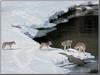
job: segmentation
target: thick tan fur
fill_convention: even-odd
[[[81,52],[85,52],[86,48],[86,46],[83,42],[79,42],[75,45],[74,49],[79,50]]]

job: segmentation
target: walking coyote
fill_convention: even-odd
[[[9,46],[11,50],[12,46],[13,45],[17,43],[14,41],[10,41],[12,42],[3,42],[2,45],[2,49],[5,49],[6,46]]]

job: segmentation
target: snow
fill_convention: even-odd
[[[37,53],[39,50],[40,44],[36,42],[27,36],[20,32],[20,30],[11,26],[11,21],[12,23],[11,19],[6,20],[4,19],[9,17],[4,14],[6,13],[2,13],[1,25],[2,29],[1,32],[2,36],[1,37],[1,41],[2,43],[6,41],[15,41],[16,43],[16,45],[13,45],[13,49],[9,49],[8,47],[5,49],[1,49],[1,65],[2,65],[1,69],[1,73],[4,74],[64,74],[64,73],[63,69],[58,67],[51,61],[47,58],[46,60],[45,57],[45,53],[44,56],[40,55],[42,52],[41,53]],[[53,58],[52,56],[51,58]],[[69,73],[69,70],[68,71]]]
[[[50,16],[55,15],[53,14],[60,11],[67,12],[69,7],[75,5],[79,5],[85,3],[85,4],[89,1],[30,1],[32,2],[28,1],[27,2],[23,1],[13,1],[15,2],[11,1],[3,1],[1,4],[2,8],[1,6],[1,13],[4,14],[4,19],[8,21],[7,23],[11,24],[10,25],[14,24],[12,25],[22,25],[26,24],[25,25],[33,28],[33,31],[31,28],[27,28],[23,27],[25,28],[20,31],[27,33],[25,32],[27,32],[31,38],[38,37],[38,34],[36,37],[35,35],[39,33],[37,29],[35,28],[51,28],[55,26],[56,26],[56,24],[50,23],[49,24],[49,20]],[[68,20],[67,21],[66,19],[62,21],[61,19],[62,24],[63,22],[67,22]],[[98,1],[94,1],[93,3],[98,3]],[[43,36],[47,34],[42,34],[44,35],[40,35]],[[9,20],[11,21],[9,22],[8,20]]]
[[[33,24],[34,25],[38,27],[38,26],[41,27],[45,27],[44,25],[47,20],[48,22],[48,18],[54,14],[55,13],[63,10],[65,13],[68,9],[67,8],[71,6],[77,4],[75,5],[80,4],[88,1],[70,1],[72,2],[68,1],[30,1],[32,2],[28,1],[27,2],[23,1],[19,1],[21,2],[17,1],[13,2],[9,1],[4,1],[0,4],[2,5],[2,9],[0,9],[4,12],[8,12],[9,14],[9,18],[12,19],[13,19],[12,22],[12,24],[20,24],[20,25],[24,23],[29,26]],[[48,24],[45,26],[48,27],[49,25],[49,28],[51,24],[51,26],[55,26],[55,25],[50,23],[50,25]]]
[[[92,8],[88,6],[84,7],[89,10],[92,10]]]
[[[30,27],[26,25],[12,25],[12,27],[14,27],[18,29],[18,31],[22,32],[22,33],[27,35],[27,36],[31,38],[40,37],[47,35],[47,33],[51,32],[52,31],[56,30],[56,28],[55,27],[41,30],[35,29],[31,26],[32,27]]]
[[[82,10],[82,8],[80,7],[75,8],[78,10]]]
[[[48,58],[46,60],[45,57],[46,57],[44,53],[44,57],[40,54],[43,52],[39,53],[35,52],[39,50],[39,47],[40,45],[30,38],[21,33],[19,33],[21,32],[17,30],[12,28],[13,29],[6,29],[8,28],[4,29],[2,27],[2,35],[1,39],[2,37],[2,42],[5,41],[12,41],[12,40],[16,41],[16,45],[12,48],[14,49],[10,49],[8,48],[3,50],[2,48],[1,53],[2,59],[1,63],[2,67],[1,68],[1,73],[4,74],[14,74],[12,73],[19,74],[27,73],[31,74],[29,73],[38,74],[49,74],[47,73],[51,74],[51,73],[55,74],[62,73],[62,74],[64,73],[62,69],[59,68],[51,62]],[[40,58],[41,56],[42,58],[42,59]],[[37,56],[39,55],[40,57]]]
[[[66,7],[64,10],[63,8],[64,13],[68,12],[68,9]]]
[[[31,38],[34,38],[37,34],[39,31],[36,29],[35,29],[24,25],[19,27],[22,27],[18,30],[21,32],[24,34],[25,34]]]
[[[58,2],[44,2],[44,4],[41,3],[41,1],[37,2],[25,2],[21,1],[21,2],[16,1],[12,2],[8,1],[8,2],[3,1],[2,5],[1,20],[1,28],[2,26],[1,33],[1,43],[9,41],[15,41],[16,43],[17,44],[12,46],[14,47],[11,49],[8,48],[8,47],[5,49],[1,49],[1,73],[4,74],[63,74],[67,73],[66,74],[70,72],[70,70],[69,68],[65,69],[58,67],[56,64],[61,62],[65,60],[69,65],[70,63],[68,60],[68,58],[58,53],[61,52],[66,52],[61,49],[53,48],[50,47],[49,49],[45,48],[40,50],[39,48],[40,46],[41,45],[24,34],[22,34],[28,32],[33,37],[37,36],[38,30],[28,27],[31,25],[35,25],[35,27],[44,27],[44,26],[47,21],[46,27],[51,26],[56,26],[53,24],[49,24],[47,18],[55,12],[61,10],[61,9],[66,7],[67,2],[59,2],[59,0],[57,5],[56,3]],[[19,25],[23,25],[24,23],[28,26],[22,26],[22,29],[23,30],[18,29],[11,26],[12,24]],[[70,4],[68,4],[69,7],[72,3],[73,4],[75,3],[73,2]],[[77,1],[75,2],[76,4],[77,2]],[[80,3],[83,1],[79,2]],[[52,6],[50,5],[53,4]],[[34,13],[33,11],[34,9]],[[35,9],[36,8],[38,9]],[[42,8],[44,9],[41,9]],[[22,32],[24,33],[21,33]]]
[[[9,49],[1,50],[1,54],[2,58],[1,65],[2,65],[1,69],[1,73],[4,74],[25,74],[23,73],[28,74],[65,74],[64,69],[61,68],[56,66],[55,64],[59,63],[65,60],[67,60],[68,64],[71,63],[68,60],[68,58],[58,53],[61,52],[66,52],[61,49],[53,48],[51,48],[51,47],[47,49],[48,48],[44,48],[40,50],[39,47],[40,45],[36,42],[30,38],[21,33],[19,33],[21,32],[15,29],[17,28],[8,29],[2,28],[2,42],[5,41],[12,41],[12,40],[16,41],[16,46],[14,46],[12,50]],[[68,73],[71,71],[68,69],[66,69],[66,73]],[[71,48],[70,50],[72,50]]]
[[[64,73],[63,69],[58,67],[58,66],[55,65],[53,61],[55,61],[59,58],[55,57],[55,58],[49,55],[50,54],[49,52],[46,56],[44,51],[39,50],[40,45],[40,44],[36,42],[27,36],[20,32],[20,30],[11,26],[11,19],[8,19],[5,23],[5,18],[9,17],[3,14],[2,15],[1,18],[2,16],[1,22],[2,22],[1,26],[2,28],[1,32],[2,36],[1,37],[1,41],[2,43],[6,41],[15,41],[16,43],[16,45],[13,45],[13,49],[9,49],[8,47],[5,49],[1,49],[1,65],[2,65],[1,69],[1,73],[4,74],[64,74]],[[58,55],[58,56],[63,58],[64,60],[64,56],[62,55]],[[67,73],[71,71],[69,69],[65,71],[67,71]],[[26,32],[27,29],[24,30],[24,27],[23,30],[24,31]],[[62,60],[58,60],[59,62]],[[58,53],[53,54],[55,55]],[[35,30],[34,31],[35,33]],[[39,54],[38,52],[39,51]],[[49,57],[46,57],[47,56]]]
[[[77,5],[87,5],[91,4],[96,5],[94,4],[99,4],[99,0],[94,0],[96,1],[92,0],[88,0],[80,4]]]
[[[83,60],[84,59],[94,59],[96,57],[90,54],[92,53],[84,52],[80,52],[74,49],[70,48],[66,50],[66,54],[71,55],[72,55],[77,58],[79,58]]]
[[[46,34],[48,33],[57,29],[54,27],[52,28],[41,30],[40,29],[35,37],[40,37],[48,35]]]

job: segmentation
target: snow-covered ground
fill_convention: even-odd
[[[84,59],[94,59],[96,57],[90,54],[92,53],[84,52],[80,52],[74,49],[70,48],[66,50],[66,54],[68,55],[72,55],[77,58],[79,58],[83,60]]]
[[[12,2],[8,1],[10,2],[3,2],[2,4],[1,21],[1,28],[2,26],[1,33],[1,43],[9,41],[15,41],[16,43],[16,45],[13,45],[13,49],[9,49],[7,46],[6,49],[1,49],[1,73],[4,74],[66,74],[70,72],[70,70],[68,68],[66,69],[61,68],[56,65],[56,64],[61,62],[65,60],[67,61],[67,64],[70,64],[67,57],[63,55],[59,54],[59,52],[66,52],[60,49],[52,48],[51,47],[47,49],[46,48],[39,50],[40,44],[30,38],[24,34],[20,32],[20,30],[11,26],[13,24],[18,24],[20,25],[26,23],[28,25],[34,24],[38,26],[43,27],[43,26],[45,22],[48,17],[48,15],[50,16],[54,11],[58,11],[59,10],[66,7],[66,2],[62,2],[58,2],[58,6],[57,4],[55,7],[55,5],[57,2],[48,2],[43,5],[39,2],[34,2],[30,3],[30,2],[23,3],[23,0],[22,3],[16,2]],[[25,28],[21,31],[25,31],[29,30],[30,33],[34,35],[31,36],[35,37],[38,32],[39,31],[35,29],[25,29]],[[42,5],[43,11],[42,9],[41,14],[37,14],[37,12],[40,12],[39,3],[41,7]],[[34,15],[32,10],[34,9],[36,8],[39,9],[34,11],[35,15]],[[33,6],[31,5],[35,4],[34,7],[34,8],[32,8]],[[49,12],[50,13],[46,14],[48,10]],[[60,7],[59,4],[59,3],[62,5]],[[48,9],[48,6],[50,8],[50,9]],[[74,2],[71,3],[74,4]],[[29,10],[28,10],[29,8],[31,9]],[[52,11],[50,11],[51,9],[52,9]],[[80,3],[83,1],[79,2]],[[51,8],[50,7],[52,6],[52,8]],[[53,5],[51,5],[52,3]],[[27,7],[28,5],[29,7]],[[43,8],[45,7],[47,8]],[[59,7],[59,9],[57,8]],[[24,6],[25,5],[27,6]],[[44,11],[45,10],[47,11]],[[33,13],[30,13],[31,12]],[[44,16],[45,15],[47,16]]]
[[[55,64],[62,62],[65,60],[67,60],[68,64],[70,64],[70,61],[69,63],[68,58],[60,54],[59,53],[59,52],[63,52],[66,53],[66,52],[60,49],[52,48],[47,49],[45,48],[40,50],[39,48],[40,46],[39,44],[27,36],[21,33],[17,29],[13,28],[9,28],[5,25],[2,25],[2,42],[7,41],[16,41],[16,45],[13,46],[13,49],[11,49],[7,48],[3,50],[2,48],[1,51],[1,73],[8,73],[6,74],[11,73],[17,73],[15,74],[23,73],[21,74],[25,73],[42,74],[64,74],[66,70],[66,74],[67,73],[71,71],[68,69],[63,70],[65,69],[59,67],[56,65]],[[7,27],[3,27],[5,26],[6,26]]]
[[[39,50],[40,45],[36,42],[30,38],[19,31],[19,29],[12,27],[10,23],[11,23],[11,19],[6,20],[4,19],[9,17],[5,15],[7,14],[2,13],[2,14],[1,18],[2,16],[1,22],[2,22],[1,26],[2,28],[1,32],[2,36],[1,37],[1,41],[2,43],[6,41],[6,42],[15,41],[16,43],[16,45],[13,45],[13,49],[9,49],[9,47],[6,47],[6,49],[1,49],[1,73],[4,74],[26,74],[24,73],[31,74],[64,74],[64,73],[63,69],[58,67],[58,66],[55,65],[53,61],[58,59],[57,55],[56,57],[51,56],[50,58],[50,55],[48,55],[52,53],[48,53],[48,50],[47,52],[48,54],[46,55],[47,54],[43,51]],[[59,59],[59,62],[65,58],[66,58],[65,56],[58,54],[58,56],[62,59]],[[55,52],[53,55],[55,56],[56,54]],[[66,71],[69,72],[69,71],[70,70]]]
[[[47,54],[46,56],[45,53],[39,50],[39,47],[40,45],[36,42],[27,36],[21,33],[17,29],[10,27],[7,23],[6,25],[2,24],[2,30],[1,32],[2,36],[1,38],[2,42],[9,41],[15,41],[16,43],[16,45],[13,45],[13,49],[9,49],[9,47],[6,47],[6,49],[1,49],[1,65],[2,65],[1,69],[1,73],[5,73],[3,74],[8,73],[6,74],[11,73],[18,73],[16,74],[22,73],[26,73],[41,74],[41,73],[44,74],[48,74],[48,73],[50,74],[57,73],[55,74],[60,73],[64,73],[62,69],[61,69],[55,65],[54,64],[47,56],[46,58]],[[59,56],[59,57],[64,58],[64,56],[60,55]],[[57,57],[55,57],[55,59],[56,61]],[[54,57],[51,57],[51,59],[54,58]],[[3,24],[3,21],[2,22]],[[39,51],[39,54],[38,52]]]
[[[40,32],[36,29],[33,28],[48,28],[48,27],[51,28],[55,26],[56,26],[56,24],[50,23],[49,22],[49,17],[53,15],[54,15],[54,13],[61,11],[66,12],[68,11],[68,7],[75,5],[85,4],[88,2],[86,1],[30,1],[32,2],[28,1],[12,1],[14,2],[10,1],[3,1],[1,4],[1,8],[2,8],[1,10],[5,16],[5,18],[6,22],[9,18],[10,20],[9,24],[14,25],[26,25],[25,27],[22,27],[21,31],[26,33],[26,32],[30,33],[30,35],[32,38],[37,37],[41,37],[37,35],[35,34],[39,34],[43,33],[42,34],[41,36],[47,35],[45,34],[49,32],[48,31],[45,33],[44,33],[40,31],[41,33],[38,33]],[[98,3],[98,1],[93,1],[93,3]],[[64,22],[69,21],[67,20],[63,20],[65,21],[61,21]],[[28,29],[26,26],[29,26]],[[7,21],[6,23],[8,23]],[[32,28],[30,28],[31,26]]]
[[[67,73],[71,71],[68,69],[65,69],[61,68],[54,64],[56,64],[62,62],[65,60],[67,60],[68,63],[66,64],[70,64],[70,62],[69,62],[67,57],[60,54],[58,53],[61,52],[67,53],[66,52],[60,49],[54,48],[50,48],[48,49],[44,48],[40,50],[39,48],[40,46],[39,44],[27,36],[23,34],[18,30],[17,29],[12,27],[8,24],[5,25],[4,23],[5,23],[3,19],[2,22],[2,29],[1,33],[2,35],[1,40],[2,42],[9,41],[15,41],[16,43],[16,45],[13,45],[13,49],[9,49],[7,46],[6,49],[1,49],[1,73],[3,74],[7,73],[6,74],[14,73],[19,74],[19,73],[24,74],[22,73],[37,74],[62,74]],[[64,71],[66,70],[66,72]]]

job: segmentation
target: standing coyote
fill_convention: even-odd
[[[86,46],[83,42],[79,42],[75,45],[74,49],[79,50],[81,52],[85,52],[86,48]]]
[[[2,45],[2,49],[5,49],[6,46],[9,46],[11,50],[13,44],[17,44],[16,43],[15,41],[10,41],[12,42],[3,42]]]
[[[67,40],[67,48],[71,48],[71,46],[73,42],[72,40]]]
[[[66,48],[71,48],[71,46],[73,42],[72,40],[67,40],[66,42],[66,40],[62,42],[61,45],[64,46],[64,50],[66,50]]]
[[[40,44],[40,49],[45,46],[46,47],[48,48],[51,44],[52,46],[52,42],[50,41],[48,42],[44,42]]]

